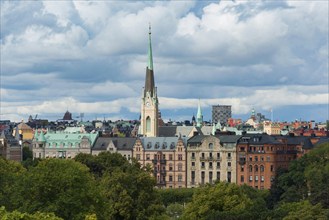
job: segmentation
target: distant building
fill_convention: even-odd
[[[98,137],[96,142],[94,146],[92,147],[91,152],[92,150],[92,155],[97,155],[102,152],[120,153],[123,156],[128,160],[130,161],[133,156],[132,152],[136,141],[136,138],[130,138],[126,137],[122,138],[114,137]]]
[[[212,108],[212,121],[213,123],[217,123],[219,120],[222,125],[227,125],[228,123],[228,119],[232,117],[232,114],[231,105],[213,105]]]
[[[156,184],[158,188],[185,188],[186,186],[186,143],[187,139],[179,137],[142,137],[137,139],[133,149],[133,157],[143,166],[150,166],[153,170],[153,175],[156,180]]]
[[[12,135],[8,133],[6,134],[4,130],[1,132],[0,139],[0,156],[1,156],[9,160],[11,160],[18,161],[18,162],[22,161],[22,154],[21,137],[18,131],[18,129],[16,126],[16,135],[14,138]]]
[[[91,153],[91,149],[94,145],[98,136],[98,133],[72,133],[56,132],[58,133],[48,132],[45,135],[43,131],[38,132],[36,129],[33,141],[33,146],[32,150],[33,154],[33,158],[63,158],[61,159],[70,158],[74,158],[77,154],[81,153],[85,153],[89,154]]]

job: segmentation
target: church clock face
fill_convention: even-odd
[[[150,106],[150,102],[146,102],[146,106],[149,107]]]

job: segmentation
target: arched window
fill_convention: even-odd
[[[253,168],[252,170],[252,165],[249,166],[249,171],[252,172]]]
[[[259,166],[255,165],[255,172],[258,172],[258,167]]]
[[[146,118],[146,132],[151,132],[151,120],[149,116]]]
[[[260,171],[263,172],[264,172],[264,166],[262,164],[260,167]]]
[[[213,149],[213,143],[209,143],[209,149]]]

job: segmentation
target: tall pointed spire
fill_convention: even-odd
[[[152,52],[151,37],[151,24],[149,24],[149,43],[148,58],[148,68],[149,70],[153,70],[153,61]]]
[[[155,85],[154,81],[153,64],[152,50],[151,39],[151,27],[149,24],[149,41],[148,58],[148,64],[146,70],[146,75],[144,91],[144,98],[146,95],[148,91],[151,97],[156,96]]]
[[[203,121],[203,117],[201,109],[200,100],[200,98],[198,104],[197,119],[197,127],[202,127]]]

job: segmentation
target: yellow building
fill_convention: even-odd
[[[21,122],[21,123],[17,125],[18,129],[20,135],[22,135],[22,140],[23,142],[27,140],[32,140],[34,135],[33,129],[29,126],[23,122]],[[16,136],[16,129],[14,129],[13,132],[13,136]]]

